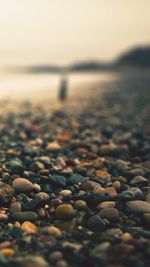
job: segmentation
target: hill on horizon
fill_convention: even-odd
[[[148,46],[143,46],[135,47],[129,50],[128,50],[112,62],[108,62],[108,63],[97,60],[90,60],[77,62],[64,67],[62,67],[54,65],[36,65],[24,67],[20,69],[21,72],[36,73],[51,73],[70,72],[83,72],[87,71],[91,72],[98,71],[108,71],[119,70],[125,67],[139,68],[150,68],[150,45]],[[16,69],[18,72],[19,68],[16,67],[12,70]]]
[[[126,65],[142,67],[150,67],[150,46],[144,46],[140,47],[137,47],[130,50],[126,52],[122,55],[119,58],[117,63],[121,65]]]

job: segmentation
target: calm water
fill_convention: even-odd
[[[18,74],[4,73],[0,73],[0,100],[5,99],[20,100],[24,99],[31,100],[40,100],[45,98],[56,99],[58,94],[59,87],[61,79],[61,76],[57,74]],[[98,84],[103,90],[103,85],[104,83],[113,81],[118,79],[118,74],[106,73],[96,73],[72,74],[68,76],[69,96],[73,96],[77,94],[86,94],[86,90],[91,87],[92,88]]]

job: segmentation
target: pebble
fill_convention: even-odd
[[[150,226],[150,213],[146,213],[142,216],[144,216],[144,219],[146,223]]]
[[[140,214],[138,215],[146,213],[150,213],[150,203],[144,202],[146,201],[138,200],[134,200],[136,201],[131,201],[127,202],[127,207],[128,209],[136,214]]]
[[[32,191],[34,186],[30,181],[24,178],[17,178],[13,181],[12,185],[15,191],[19,193],[28,193]]]
[[[44,167],[44,163],[38,161],[34,161],[36,162],[31,163],[30,168],[31,171],[35,172],[39,172],[39,171],[44,169],[45,165]]]
[[[15,192],[14,191],[14,190],[11,186],[0,181],[0,202],[3,203],[7,203],[11,201],[13,197]]]
[[[87,209],[87,205],[85,201],[83,200],[77,200],[74,205],[75,209],[79,210],[83,210]]]
[[[60,186],[64,186],[62,187],[66,186],[67,180],[64,176],[58,175],[49,175],[48,180],[50,182],[53,184]]]
[[[19,202],[15,202],[11,203],[11,204],[9,208],[9,211],[12,212],[20,212],[21,210],[21,203]]]
[[[61,231],[58,227],[53,226],[49,226],[46,228],[46,232],[47,232],[57,237],[61,237],[62,236],[62,232]]]
[[[52,263],[54,263],[62,259],[63,257],[63,255],[61,251],[55,251],[51,253],[49,257],[49,258]]]
[[[73,205],[67,204],[62,204],[58,206],[55,211],[55,215],[57,219],[66,220],[72,219],[75,215],[75,211],[73,207],[71,206]]]
[[[19,261],[21,265],[21,267],[51,267],[47,262],[42,256],[36,256],[30,255],[32,256],[26,256],[19,259]]]
[[[35,224],[34,224],[29,221],[26,221],[21,225],[21,229],[25,232],[29,234],[36,234],[38,231],[38,229]]]
[[[1,249],[0,252],[1,253],[5,256],[7,257],[11,257],[15,255],[16,254],[14,250],[10,248],[3,248],[5,249]]]
[[[8,167],[9,171],[13,174],[22,174],[23,170],[24,172],[24,168],[22,164],[22,163],[16,160],[13,160],[8,163]]]
[[[142,184],[147,184],[148,182],[148,180],[142,176],[135,176],[130,182],[131,185]]]
[[[65,190],[61,190],[59,193],[59,195],[63,197],[72,196],[72,191],[67,189],[63,189]]]
[[[132,240],[133,238],[133,237],[130,233],[126,232],[124,233],[123,234],[121,237],[124,242],[127,242]]]
[[[117,194],[116,189],[113,187],[108,187],[106,188],[105,189],[105,193],[106,193],[111,196],[116,196]]]
[[[100,231],[105,229],[105,224],[101,217],[98,215],[93,215],[93,216],[89,218],[87,222],[87,226],[94,231]]]
[[[105,208],[101,210],[99,214],[101,218],[105,218],[109,220],[111,222],[116,222],[120,220],[120,218],[119,211],[115,208]]]
[[[46,148],[47,151],[50,152],[56,152],[60,150],[61,148],[60,144],[56,141],[49,143],[48,144]]]
[[[21,222],[28,221],[33,221],[37,220],[38,217],[36,213],[31,211],[25,211],[23,212],[15,212],[11,214],[10,213],[10,218],[13,220]]]
[[[98,210],[99,209],[110,208],[114,208],[115,206],[115,202],[113,201],[105,201],[100,203],[97,205]]]
[[[103,170],[98,170],[96,171],[95,172],[96,176],[101,179],[103,180],[110,181],[111,175],[107,172]]]
[[[56,262],[56,267],[68,267],[68,265],[66,261],[64,260],[60,260]]]

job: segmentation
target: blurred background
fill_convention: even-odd
[[[0,0],[0,99],[12,99],[16,100],[25,99],[30,100],[57,99],[64,74],[69,90],[69,96],[73,96],[76,94],[86,94],[87,88],[94,88],[98,84],[103,89],[103,84],[116,80],[120,80],[122,73],[137,73],[136,77],[145,74],[149,75],[150,61],[150,15],[149,17],[150,4],[150,0],[78,0],[19,0]]]

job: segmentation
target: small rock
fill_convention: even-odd
[[[81,210],[85,210],[87,207],[87,205],[85,201],[81,200],[77,200],[75,203],[74,207],[76,208],[74,209]]]
[[[1,249],[0,252],[1,253],[6,257],[11,257],[15,255],[15,251],[13,249],[9,248],[3,248],[5,249]]]
[[[62,259],[62,260],[57,261],[56,263],[56,267],[68,267],[68,265],[66,261]]]
[[[34,186],[30,181],[24,178],[17,178],[13,181],[12,185],[15,191],[21,193],[27,193],[32,191]]]
[[[148,182],[148,180],[142,176],[135,176],[130,182],[131,185],[142,184],[147,184]]]
[[[39,231],[38,230],[35,224],[34,224],[29,221],[25,221],[22,225],[21,227],[23,231],[29,234],[35,234]]]
[[[126,233],[123,233],[122,237],[121,237],[124,242],[127,242],[133,239],[133,237],[130,233],[124,232]]]
[[[58,206],[55,211],[55,215],[57,219],[67,220],[72,219],[75,215],[75,211],[73,207],[71,206],[73,205],[67,204],[62,204]]]
[[[100,217],[108,219],[110,222],[115,222],[119,221],[120,217],[119,212],[116,208],[105,208],[101,210],[99,214],[100,214]]]
[[[0,202],[3,203],[7,203],[11,201],[14,195],[14,193],[15,193],[13,188],[9,185],[2,182],[0,182]]]
[[[61,190],[59,193],[60,196],[65,197],[73,195],[72,194],[71,190],[65,189],[66,190]]]
[[[66,186],[67,180],[64,176],[58,175],[49,175],[48,180],[50,182],[59,186],[64,186],[62,187]]]
[[[136,214],[139,214],[150,213],[150,203],[145,202],[145,201],[140,200],[137,200],[133,201],[128,201],[127,203],[127,207],[128,209]]]
[[[50,152],[56,152],[60,150],[61,148],[60,144],[56,141],[49,143],[48,144],[46,148],[47,151]]]
[[[46,232],[47,232],[57,237],[61,237],[62,235],[62,233],[60,229],[54,226],[50,226],[46,228]]]
[[[38,217],[36,213],[31,211],[25,211],[23,212],[15,212],[11,214],[10,213],[10,218],[13,220],[21,222],[28,221],[33,221],[37,220]]]
[[[49,258],[52,263],[54,263],[62,259],[63,257],[63,255],[61,251],[54,251],[50,254]]]
[[[94,216],[90,217],[87,223],[88,227],[94,231],[100,231],[105,229],[105,224],[101,217],[98,215],[92,215]]]
[[[45,167],[43,163],[38,161],[33,162],[30,166],[30,170],[36,173],[37,172],[44,169],[44,167]]]
[[[113,187],[107,187],[106,189],[105,187],[105,192],[110,196],[116,196],[117,194],[116,189]]]
[[[101,179],[105,181],[110,181],[111,175],[107,172],[103,170],[98,170],[96,171],[95,172],[96,176]]]
[[[111,201],[103,201],[105,202],[100,202],[102,203],[98,204],[97,208],[99,209],[110,208],[114,208],[115,206],[115,202]]]
[[[21,265],[21,267],[50,267],[50,266],[45,260],[42,256],[32,256],[34,255],[30,256],[22,257],[19,259],[19,261]]]
[[[75,174],[73,175],[69,178],[68,177],[67,183],[68,185],[72,185],[82,183],[86,180],[86,178],[80,175]]]
[[[144,220],[150,227],[150,213],[145,213],[144,216]]]
[[[12,174],[22,174],[23,170],[24,172],[24,168],[22,164],[22,163],[16,160],[14,160],[10,161],[7,165],[9,170]]]
[[[11,212],[20,212],[21,210],[21,203],[19,202],[15,202],[11,203],[9,210]]]

